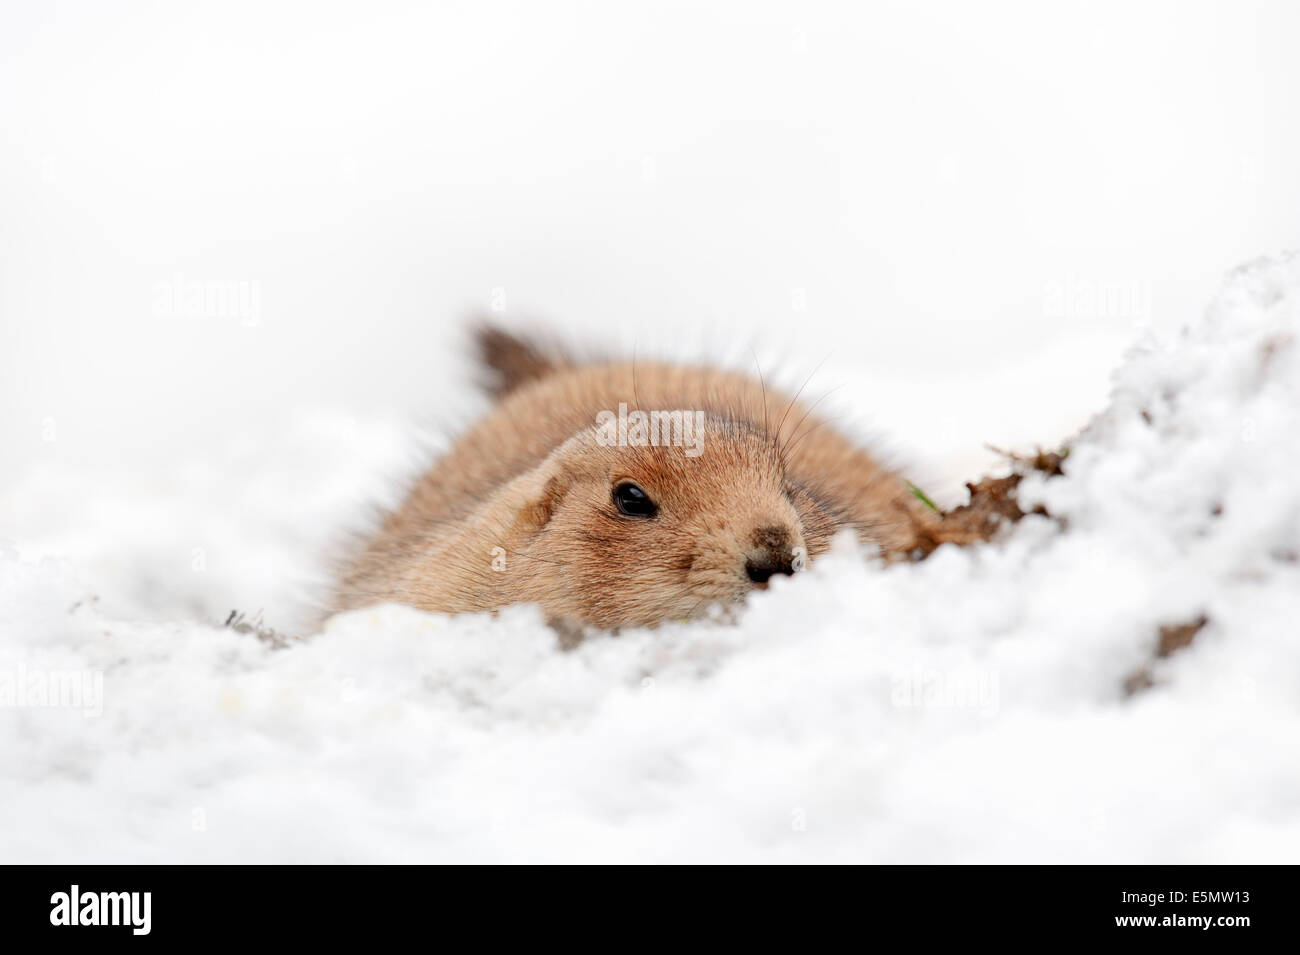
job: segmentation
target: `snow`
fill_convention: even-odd
[[[350,613],[283,650],[218,625],[231,609],[265,611],[268,623],[290,632],[301,626],[338,534],[366,523],[359,500],[386,499],[419,462],[420,438],[400,416],[300,415],[272,443],[255,436],[148,469],[103,459],[94,467],[49,459],[0,497],[0,693],[0,858],[13,862],[206,862],[463,861],[1286,862],[1300,853],[1300,481],[1300,256],[1253,263],[1231,275],[1207,312],[1180,329],[1148,330],[1115,371],[1111,399],[1073,446],[1063,478],[1030,477],[1022,487],[1053,516],[1026,518],[998,542],[964,551],[945,546],[922,564],[882,567],[845,540],[807,572],[754,596],[737,620],[696,622],[594,639],[563,653],[533,607],[455,619],[389,606]],[[1152,664],[1159,628],[1205,615],[1210,621],[1188,649]],[[20,694],[64,675],[86,694],[57,707]],[[1149,664],[1157,685],[1126,697],[1124,679]]]

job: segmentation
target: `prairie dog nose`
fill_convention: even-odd
[[[796,538],[787,527],[772,525],[759,528],[751,537],[752,547],[745,562],[745,572],[750,580],[758,584],[766,584],[774,574],[792,575],[800,566],[796,551]]]

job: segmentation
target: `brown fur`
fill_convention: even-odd
[[[495,375],[496,406],[421,478],[351,566],[340,585],[335,610],[391,600],[443,612],[483,611],[521,602],[538,602],[550,619],[605,627],[644,625],[695,615],[713,603],[734,603],[758,585],[745,565],[788,571],[800,548],[809,560],[825,552],[833,535],[846,526],[887,553],[905,553],[924,541],[933,518],[898,477],[795,401],[742,374],[705,367],[643,362],[577,365],[489,326],[477,334],[481,355]],[[706,424],[698,457],[672,446],[602,446],[597,439],[596,415],[617,409],[621,401],[631,409],[705,411]],[[659,505],[654,518],[624,517],[613,505],[610,489],[623,480],[633,480]]]

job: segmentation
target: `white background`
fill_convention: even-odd
[[[751,346],[770,374],[796,386],[824,360],[808,389],[844,420],[862,423],[941,495],[987,463],[981,445],[1056,442],[1104,404],[1108,373],[1143,322],[1179,323],[1199,313],[1230,266],[1300,241],[1300,136],[1295,119],[1297,6],[1289,3],[671,4],[4,3],[0,21],[0,430],[7,480],[41,461],[67,466],[109,458],[147,469],[156,456],[273,437],[298,408],[452,421],[468,406],[460,334],[468,314],[504,302],[507,319],[549,327],[607,350],[681,354],[752,365]],[[258,322],[159,312],[159,287],[235,281],[257,291]],[[1088,289],[1119,291],[1119,308],[1088,302]],[[1084,291],[1062,308],[1061,290]]]

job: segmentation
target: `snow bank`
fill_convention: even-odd
[[[596,640],[563,654],[533,608],[453,620],[393,606],[349,614],[285,651],[217,625],[231,607],[287,613],[331,529],[356,518],[356,497],[378,471],[399,469],[410,441],[394,426],[351,426],[343,443],[327,421],[300,425],[281,448],[231,482],[232,459],[148,477],[44,473],[11,496],[0,513],[17,538],[0,560],[0,776],[0,859],[37,862],[294,861],[598,861],[1157,862],[1294,861],[1300,844],[1300,480],[1300,257],[1240,269],[1203,318],[1179,335],[1141,342],[1116,374],[1113,401],[1075,444],[1064,477],[1027,479],[1023,494],[1044,503],[1055,519],[1029,517],[998,543],[966,551],[945,547],[923,564],[883,568],[845,542],[809,572],[755,596],[737,624],[696,623]],[[1206,617],[1210,621],[1188,649],[1153,664],[1158,628]],[[1148,664],[1157,685],[1128,698],[1123,681]],[[40,693],[56,691],[66,705],[42,706]]]

